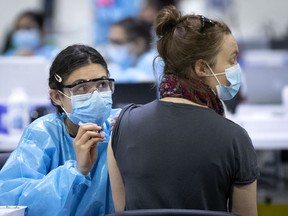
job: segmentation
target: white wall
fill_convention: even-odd
[[[57,41],[60,47],[65,47],[74,43],[84,43],[88,45],[93,45],[93,27],[94,29],[93,21],[94,17],[93,12],[94,11],[93,4],[97,1],[89,0],[56,0],[57,4],[55,15],[55,24],[57,37]]]
[[[213,19],[218,18],[223,19],[234,31],[241,39],[248,40],[259,40],[259,38],[271,36],[280,37],[284,34],[288,32],[288,18],[287,14],[288,2],[287,0],[232,0],[232,5],[230,9],[226,11],[221,11],[209,8],[209,6],[205,0],[182,0],[181,8],[185,12],[193,12],[203,14]]]
[[[223,11],[211,10],[211,8],[207,7],[205,0],[182,0],[182,9],[187,12],[198,12],[213,18],[221,18],[231,26],[236,37],[245,40],[250,39],[259,40],[262,38],[266,39],[269,34],[279,37],[287,31],[288,23],[288,18],[287,14],[288,0],[234,0],[233,3],[234,7],[224,13]],[[96,0],[56,0],[57,5],[56,10],[55,24],[58,46],[63,47],[72,43],[80,43],[93,44],[93,4]],[[42,0],[0,0],[0,49],[3,45],[3,38],[5,34],[11,26],[18,13],[25,9],[36,9],[41,7]]]
[[[270,34],[274,35],[278,37],[287,32],[288,28],[288,18],[287,14],[288,2],[287,0],[252,0],[247,1],[243,0],[238,0],[237,2],[240,15],[239,20],[240,27],[242,30],[243,35],[247,36],[247,37],[251,35],[256,36],[260,34]]]

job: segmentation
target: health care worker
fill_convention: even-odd
[[[40,56],[45,58],[49,60],[53,60],[59,51],[59,49],[53,45],[49,39],[47,34],[45,32],[45,20],[44,13],[37,11],[31,10],[27,10],[18,15],[15,21],[14,27],[11,32],[8,33],[5,40],[4,48],[2,54],[6,56]]]
[[[110,29],[109,36],[109,42],[108,46],[106,50],[107,54],[107,61],[113,77],[115,78],[117,82],[127,83],[144,82],[155,82],[155,73],[157,76],[160,72],[161,68],[156,67],[154,72],[153,63],[154,59],[157,55],[157,52],[151,44],[152,40],[151,28],[147,23],[142,20],[138,18],[132,17],[128,17],[113,24]]]
[[[61,51],[53,62],[50,71],[49,84],[51,101],[57,108],[57,113],[44,116],[39,118],[30,124],[24,132],[16,149],[12,154],[0,172],[0,205],[15,205],[28,206],[27,215],[32,216],[47,215],[51,216],[62,215],[103,215],[114,212],[108,176],[106,161],[106,150],[111,130],[110,120],[114,117],[110,115],[112,102],[111,96],[114,90],[114,80],[109,78],[109,72],[105,61],[99,52],[92,48],[84,45],[72,45]]]

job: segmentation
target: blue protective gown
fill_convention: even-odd
[[[142,54],[138,59],[135,65],[131,65],[125,68],[121,67],[121,65],[113,63],[114,62],[108,62],[108,68],[109,66],[111,72],[111,76],[115,79],[117,83],[128,83],[149,82],[154,82],[159,80],[159,76],[161,76],[163,72],[163,65],[160,59],[158,57],[155,62],[155,66],[154,68],[153,63],[155,58],[158,54],[156,50],[152,48],[148,51]]]
[[[85,216],[92,215],[96,216],[114,212],[114,209],[110,187],[107,168],[107,146],[110,134],[110,125],[107,120],[102,127],[105,134],[105,141],[98,144],[98,158],[89,175],[85,176],[76,169],[76,158],[73,145],[73,138],[67,133],[64,122],[65,114],[49,114],[33,121],[24,132],[17,147],[13,152],[0,172],[0,205],[21,205],[28,206],[27,215],[32,216],[80,215]]]

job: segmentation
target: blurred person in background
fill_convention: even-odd
[[[151,27],[152,27],[154,20],[157,15],[158,12],[163,8],[170,5],[177,7],[179,0],[144,0],[143,3],[143,4],[140,10],[139,17],[151,25]]]
[[[144,0],[141,8],[139,14],[139,18],[143,20],[149,24],[150,25],[153,43],[156,42],[157,38],[156,34],[155,33],[152,28],[153,24],[158,12],[163,8],[171,5],[177,7],[178,7],[180,0]]]
[[[27,216],[54,216],[58,215],[101,216],[114,211],[107,169],[107,146],[111,131],[111,123],[115,109],[112,109],[112,94],[114,90],[114,80],[109,77],[109,72],[106,61],[98,51],[88,46],[75,44],[66,48],[57,55],[51,66],[49,79],[50,97],[52,104],[57,108],[57,113],[48,114],[33,121],[25,130],[16,148],[11,155],[0,172],[0,205],[4,206],[13,205],[21,205],[28,206]]]
[[[107,44],[109,31],[112,24],[118,21],[131,16],[136,16],[139,14],[139,10],[141,5],[140,2],[143,0],[132,0],[134,1],[128,0],[96,0],[95,3],[95,42],[96,46],[102,46],[106,44]]]
[[[17,17],[14,25],[11,31],[7,34],[2,55],[7,56],[42,56],[50,60],[55,57],[59,50],[53,45],[48,43],[45,33],[45,21],[44,14],[39,11],[24,11]]]
[[[157,52],[152,45],[152,37],[149,24],[141,19],[134,17],[129,17],[113,24],[110,29],[109,34],[109,43],[106,50],[107,57],[107,61],[113,77],[115,78],[116,82],[130,82],[153,81],[155,80],[153,64],[153,59],[157,56]]]

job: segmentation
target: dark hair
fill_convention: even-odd
[[[112,25],[115,26],[119,26],[123,28],[126,33],[128,37],[128,41],[132,41],[138,39],[138,38],[142,38],[145,40],[146,48],[145,52],[146,51],[150,49],[152,40],[151,29],[149,24],[143,20],[139,19],[141,18],[132,17],[128,17],[124,19],[117,22]]]
[[[75,44],[67,47],[58,54],[52,64],[50,68],[49,81],[49,85],[50,89],[60,90],[62,91],[63,82],[69,77],[72,72],[84,66],[92,64],[99,64],[103,66],[107,73],[107,76],[109,76],[109,71],[106,62],[101,54],[95,49],[89,46],[79,44]],[[52,104],[58,108],[58,112],[63,112],[60,106],[54,104],[51,99]]]
[[[146,5],[148,5],[154,8],[155,8],[156,11],[160,11],[163,8],[167,6],[174,5],[172,6],[176,6],[178,2],[178,0],[146,0]]]
[[[17,25],[19,20],[24,17],[29,17],[34,20],[37,24],[40,30],[43,31],[44,31],[45,17],[43,12],[39,11],[24,11],[24,12],[20,14],[17,18],[16,24]],[[14,26],[16,27],[18,26]]]
[[[159,39],[157,42],[157,48],[159,55],[164,62],[164,74],[172,74],[184,81],[189,88],[190,92],[197,92],[197,95],[202,95],[202,98],[195,98],[194,102],[203,104],[203,100],[210,108],[218,109],[212,104],[219,104],[219,99],[206,84],[199,79],[194,70],[196,61],[200,59],[207,61],[209,65],[213,66],[216,62],[216,57],[219,52],[224,41],[224,36],[231,33],[230,29],[224,22],[211,20],[199,15],[183,15],[174,6],[170,6],[161,10],[156,17],[154,24],[154,28]]]

